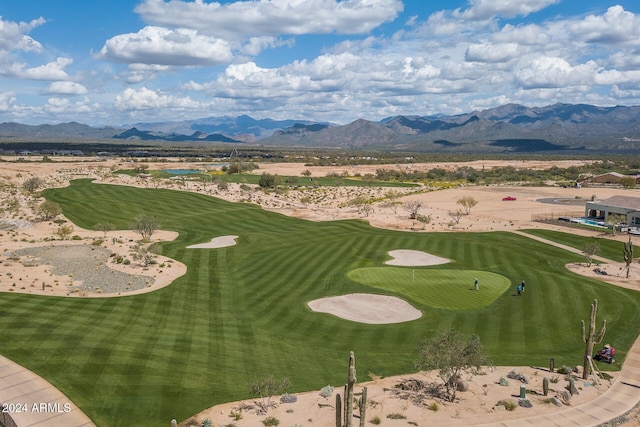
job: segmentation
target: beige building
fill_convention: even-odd
[[[640,184],[640,176],[636,175],[626,175],[616,172],[610,172],[603,174],[594,176],[588,179],[589,183],[600,184],[620,184],[624,178],[631,178],[635,179],[636,184]]]
[[[601,201],[592,201],[586,202],[585,211],[585,217],[592,219],[606,221],[608,216],[614,214],[626,216],[626,223],[630,225],[640,225],[640,198],[636,197],[620,196],[613,196],[609,198]]]

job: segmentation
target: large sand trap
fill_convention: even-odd
[[[449,259],[436,256],[425,252],[413,250],[395,250],[389,251],[389,255],[393,257],[394,259],[385,262],[385,264],[397,266],[425,266],[445,264],[451,262]]]
[[[323,298],[312,301],[308,303],[309,308],[316,312],[328,313],[344,319],[362,323],[373,324],[380,324],[401,323],[417,319],[421,317],[422,313],[405,301],[396,297],[372,294],[348,294],[346,295]]]
[[[237,244],[236,239],[239,237],[235,235],[230,235],[228,236],[222,236],[214,238],[209,242],[200,244],[191,245],[186,248],[190,249],[209,249],[222,248],[232,246]]]

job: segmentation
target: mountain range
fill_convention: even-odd
[[[127,129],[111,127],[96,128],[74,122],[55,125],[32,126],[15,123],[0,123],[0,139],[7,141],[20,139],[37,141],[63,139],[89,140],[150,141],[169,141],[178,143],[203,142],[273,146],[320,147],[350,149],[365,149],[430,152],[518,152],[599,152],[640,153],[640,106],[602,107],[584,104],[558,104],[541,107],[528,107],[516,104],[509,104],[494,108],[457,115],[438,115],[434,116],[400,115],[377,121],[361,119],[345,125],[297,120],[254,119],[249,116],[204,118],[195,120],[148,123],[138,123]]]

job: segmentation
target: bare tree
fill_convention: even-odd
[[[260,410],[259,412],[263,414],[267,413],[268,409],[274,406],[276,404],[271,400],[274,395],[283,393],[292,385],[288,378],[284,378],[281,380],[274,379],[273,375],[269,374],[262,379],[256,379],[248,384],[248,388],[251,395],[255,397],[259,397],[262,401],[254,402],[259,406]]]
[[[457,330],[449,329],[441,334],[425,340],[419,345],[416,367],[425,370],[438,370],[446,390],[445,396],[451,403],[455,400],[459,382],[463,373],[472,374],[482,366],[491,364],[490,360],[484,355],[478,335],[472,335],[467,341]]]
[[[142,214],[133,219],[131,225],[131,229],[140,234],[143,241],[150,241],[151,237],[156,230],[160,227],[158,220],[151,216]]]
[[[417,201],[408,201],[403,204],[403,208],[408,212],[410,216],[408,217],[411,219],[417,219],[418,213],[420,209],[422,206],[421,202]]]
[[[448,214],[452,219],[455,223],[455,224],[459,224],[460,221],[463,215],[464,216],[465,215],[464,211],[462,209],[458,209],[454,211],[449,211]]]
[[[477,200],[470,196],[464,196],[457,200],[457,204],[461,205],[463,207],[465,215],[469,215],[470,212],[473,207],[478,204]]]
[[[625,215],[619,214],[608,214],[605,221],[608,225],[611,225],[612,234],[615,235],[617,228],[618,224],[626,224],[627,219]]]
[[[108,222],[102,222],[97,224],[96,224],[95,228],[98,230],[103,232],[104,238],[106,238],[108,232],[113,230],[116,228],[115,227],[112,223]]]
[[[54,218],[62,213],[62,209],[58,203],[51,201],[44,201],[37,209],[45,222]]]
[[[593,256],[597,253],[599,249],[599,245],[597,241],[594,240],[593,242],[587,243],[584,247],[582,252],[586,259],[587,264],[587,268],[591,266],[593,261]]]
[[[31,177],[24,181],[22,186],[25,191],[31,195],[35,194],[44,184],[44,182],[42,178],[38,177]]]

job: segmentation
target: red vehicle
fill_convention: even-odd
[[[606,344],[603,349],[598,352],[594,357],[594,360],[602,361],[611,364],[615,362],[615,348],[612,347],[608,344]]]
[[[501,199],[504,201],[515,201],[516,199],[517,198],[512,196],[508,196]]]

